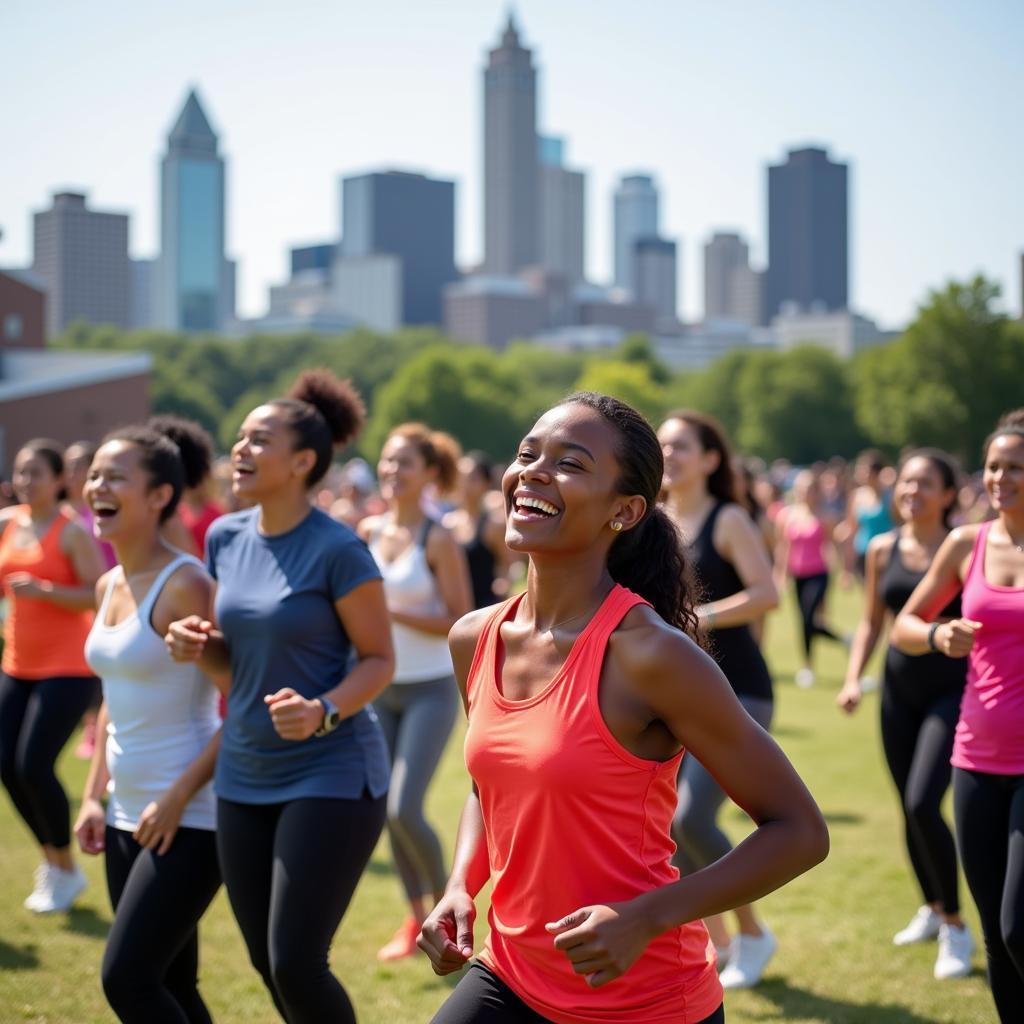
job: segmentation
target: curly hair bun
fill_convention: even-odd
[[[166,437],[178,447],[184,472],[184,480],[186,488],[195,488],[210,474],[213,458],[214,448],[212,439],[205,429],[193,421],[169,414],[164,414],[151,417],[147,424],[149,428]]]
[[[306,402],[316,408],[328,426],[333,442],[337,445],[346,445],[356,438],[364,425],[366,417],[366,409],[361,397],[349,380],[342,380],[326,369],[313,369],[302,372],[288,392],[288,398]]]

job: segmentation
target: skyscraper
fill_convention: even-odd
[[[752,269],[749,262],[749,247],[739,234],[732,232],[716,232],[704,247],[704,320],[731,320],[755,327],[761,320],[760,284],[762,275]]]
[[[803,310],[844,310],[848,303],[848,234],[847,165],[831,161],[825,149],[805,148],[789,151],[786,163],[768,167],[768,236],[769,264],[766,272],[764,316],[767,323],[779,312],[784,303],[795,303]]]
[[[507,275],[537,262],[540,254],[538,235],[539,225],[538,145],[536,123],[536,76],[531,51],[521,46],[514,18],[510,15],[499,46],[490,51],[488,64],[484,72],[484,267],[489,274]]]
[[[632,174],[622,178],[614,194],[614,282],[617,286],[633,292],[634,284],[632,277],[634,249],[635,242],[641,238],[653,238],[658,236],[659,198],[653,178],[646,174]]]
[[[78,318],[93,323],[107,323],[123,328],[130,327],[131,273],[128,252],[128,215],[87,209],[85,194],[63,192],[54,195],[52,209],[34,213],[34,255],[33,270],[46,287],[46,337],[57,336]]]
[[[233,314],[231,268],[225,258],[225,164],[218,151],[218,139],[210,125],[196,93],[192,89],[168,137],[167,152],[161,163],[161,244],[158,291],[158,320],[167,329],[189,331],[218,331]]]
[[[440,324],[443,318],[442,289],[458,276],[454,261],[454,183],[417,174],[391,170],[344,178],[342,182],[342,227],[341,263],[385,255],[397,257],[400,262],[398,279],[390,269],[388,279],[401,281],[401,322],[407,324]]]
[[[677,318],[677,247],[675,241],[655,237],[636,239],[633,249],[632,290],[635,302],[653,307],[660,322],[673,321]]]
[[[539,240],[540,244],[539,263],[546,269],[562,273],[574,284],[584,281],[585,187],[585,174],[564,167],[564,139],[543,137],[539,141]]]

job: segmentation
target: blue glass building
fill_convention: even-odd
[[[167,152],[161,163],[161,250],[158,293],[159,321],[167,329],[182,331],[218,331],[233,314],[230,268],[225,258],[225,164],[218,152],[218,141],[201,106],[196,92],[192,89],[168,138]]]

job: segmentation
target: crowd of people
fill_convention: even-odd
[[[325,371],[306,371],[287,395],[251,410],[224,460],[199,425],[165,415],[66,447],[40,438],[18,450],[0,519],[0,569],[6,606],[0,701],[0,779],[41,853],[26,909],[44,914],[69,910],[88,883],[74,852],[103,856],[113,917],[100,971],[105,996],[121,1022],[210,1022],[199,984],[199,922],[222,883],[254,967],[288,1024],[356,1020],[352,1002],[328,963],[329,946],[383,830],[408,912],[377,957],[384,962],[423,952],[438,975],[466,970],[434,1021],[687,1024],[724,1021],[723,989],[756,986],[779,945],[757,901],[826,857],[829,841],[821,811],[771,735],[775,684],[761,646],[790,578],[799,615],[798,687],[816,686],[813,651],[818,640],[849,648],[838,709],[853,714],[867,689],[881,686],[881,741],[904,818],[904,843],[923,903],[893,943],[937,941],[936,980],[967,976],[976,943],[959,911],[958,860],[980,914],[992,994],[1001,1021],[1011,1021],[1024,1002],[1024,413],[1007,413],[986,442],[981,473],[968,478],[947,453],[927,448],[802,467],[738,458],[720,424],[695,410],[675,410],[656,428],[616,398],[578,392],[544,413],[504,466],[419,422],[399,425],[386,437],[375,472],[363,459],[333,460],[358,434],[366,414],[357,392]],[[461,711],[466,715],[467,797],[449,859],[423,803]],[[75,823],[55,763],[78,726],[90,768]],[[863,590],[863,615],[852,636],[828,624],[827,599],[832,582]],[[717,819],[728,798],[752,818],[754,832],[734,849]],[[487,938],[476,948],[475,896],[492,883]],[[866,676],[877,644],[887,642],[881,681]],[[952,780],[954,829],[940,810]]]

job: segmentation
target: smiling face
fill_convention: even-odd
[[[378,479],[381,496],[386,502],[403,501],[418,501],[429,484],[436,481],[437,473],[435,468],[428,465],[421,448],[414,440],[400,435],[396,435],[389,438],[383,447],[377,468]]]
[[[686,420],[672,418],[663,423],[657,433],[664,460],[664,473],[663,486],[666,491],[685,489],[706,481],[719,465],[720,457],[717,452],[704,450],[697,428]]]
[[[170,483],[154,485],[151,474],[143,464],[141,451],[135,443],[123,440],[112,440],[103,445],[93,459],[83,491],[83,498],[93,514],[95,536],[112,543],[137,535],[142,530],[157,530],[161,519],[161,512],[172,498],[174,490]]]
[[[12,476],[12,484],[18,501],[40,510],[54,506],[58,503],[60,493],[64,485],[63,477],[55,472],[49,460],[43,455],[30,449],[22,449],[15,457]]]
[[[642,497],[620,495],[616,487],[622,471],[617,457],[618,433],[599,412],[581,404],[572,403],[558,406],[543,415],[520,444],[516,458],[503,475],[502,488],[507,515],[506,542],[510,549],[521,552],[580,552],[605,542],[604,551],[615,536],[609,525],[614,519],[630,529],[642,517],[647,504]]]
[[[983,478],[985,487],[995,511],[1017,517],[1024,515],[1024,438],[1017,434],[1000,434],[992,440],[987,450]]]
[[[944,512],[956,499],[956,488],[946,488],[939,470],[928,457],[916,456],[907,460],[900,471],[894,490],[894,503],[902,522],[932,522],[942,519]]]
[[[289,487],[298,486],[302,488],[316,460],[316,456],[312,449],[295,449],[295,433],[287,424],[279,409],[272,404],[258,407],[247,416],[240,429],[238,439],[231,449],[232,483],[233,494],[250,505]]]

